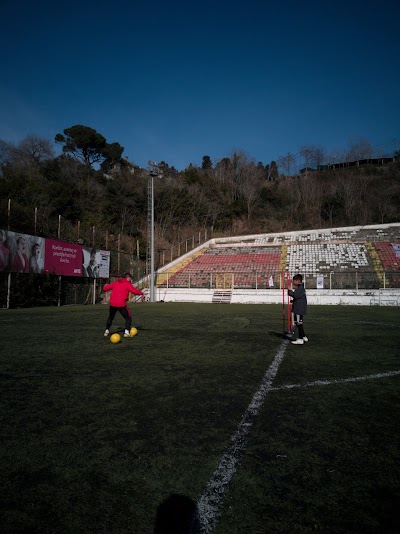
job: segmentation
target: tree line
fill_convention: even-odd
[[[164,161],[159,163],[164,179],[154,181],[156,248],[167,248],[207,228],[212,228],[214,235],[233,235],[396,222],[400,220],[400,165],[398,160],[386,166],[370,166],[359,168],[309,172],[302,174],[293,173],[296,162],[289,154],[267,164],[255,161],[244,152],[237,151],[215,162],[205,154],[201,166],[191,164],[181,172]],[[140,244],[140,255],[145,256],[147,232],[148,172],[122,157],[124,149],[119,143],[110,143],[93,128],[77,124],[56,135],[55,141],[62,146],[62,155],[55,155],[51,141],[31,134],[17,145],[0,139],[0,228],[57,238],[61,216],[62,222],[61,239],[76,242],[78,223],[84,243],[90,244],[93,228],[99,229],[97,247],[105,246],[104,229],[111,235],[137,239]],[[304,146],[301,150],[306,168],[312,168],[312,163],[326,158],[321,147]],[[354,155],[368,154],[368,142],[350,148]],[[11,214],[7,207],[8,198],[12,201]]]

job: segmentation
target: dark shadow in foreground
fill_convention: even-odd
[[[291,340],[294,339],[294,335],[289,332],[281,333],[283,332],[269,332],[269,335],[283,339]]]
[[[200,534],[200,525],[196,503],[190,498],[186,496],[177,494],[172,494],[158,506],[154,531],[154,534]]]

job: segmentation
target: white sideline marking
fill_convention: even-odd
[[[201,531],[204,534],[210,533],[215,526],[220,516],[223,500],[228,491],[229,485],[235,474],[243,451],[246,445],[247,437],[255,419],[263,405],[268,392],[272,390],[272,383],[283,360],[288,341],[284,341],[280,347],[273,361],[267,370],[265,374],[258,390],[253,397],[237,429],[231,437],[231,444],[222,457],[219,464],[208,483],[203,493],[197,503],[198,517],[200,525]]]
[[[309,387],[342,383],[363,381],[371,379],[388,377],[393,376],[400,375],[400,371],[389,371],[389,372],[367,375],[356,377],[342,379],[326,380],[319,380],[311,382],[300,384],[283,385],[278,387],[271,388],[271,391],[276,391],[284,389],[301,388],[305,387]]]
[[[248,435],[255,419],[263,405],[267,394],[271,391],[325,385],[363,381],[371,379],[382,378],[400,375],[400,370],[342,379],[326,380],[319,380],[302,384],[290,384],[272,388],[272,383],[283,360],[288,342],[287,340],[282,343],[275,357],[265,374],[259,388],[245,412],[237,429],[231,437],[231,445],[224,453],[217,467],[197,503],[197,512],[201,534],[210,534],[216,525],[220,515],[224,498],[228,492],[229,485],[235,475],[243,452],[245,448]]]

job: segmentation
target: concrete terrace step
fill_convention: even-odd
[[[232,295],[232,291],[228,290],[215,290],[213,294],[212,303],[221,303],[230,304]]]

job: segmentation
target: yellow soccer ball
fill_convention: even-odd
[[[133,326],[130,330],[130,335],[133,336],[134,336],[138,334],[138,330],[134,327]]]
[[[116,344],[121,342],[121,336],[117,333],[115,333],[111,335],[110,338],[111,343]]]

